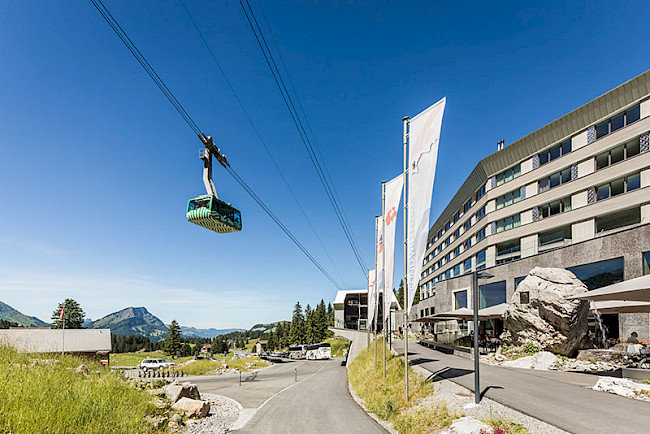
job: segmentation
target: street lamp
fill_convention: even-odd
[[[474,271],[473,274],[472,284],[473,300],[473,318],[474,340],[473,344],[474,348],[474,359],[475,393],[475,405],[478,405],[480,401],[480,386],[479,363],[479,329],[478,322],[479,300],[479,294],[478,279],[485,279],[494,277],[495,276],[487,272],[482,272]]]

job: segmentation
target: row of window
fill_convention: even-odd
[[[635,190],[640,188],[640,172],[626,177],[614,180],[604,185],[597,187],[597,192],[596,196],[598,201],[602,200]]]
[[[639,137],[630,142],[602,153],[596,156],[596,171],[618,162],[639,154],[640,150]],[[640,119],[640,104],[630,109],[601,123],[596,126],[596,138],[602,137]],[[572,152],[572,141],[569,139],[559,144],[538,154],[540,166]],[[571,167],[563,170],[538,181],[539,193],[543,192],[563,184],[571,180]],[[470,210],[474,203],[471,198],[463,205],[463,209],[456,212],[453,217],[452,221],[447,221],[443,229],[440,229],[427,246],[429,248],[465,214]],[[521,175],[521,163],[496,175],[496,181],[497,187],[516,178]],[[516,203],[521,200],[521,190],[518,189],[496,198],[496,205],[497,209]],[[486,188],[484,184],[475,194],[476,201],[480,200],[486,193]],[[481,220],[486,214],[485,207],[475,213],[476,221]],[[467,231],[472,227],[471,218],[464,223],[464,230]],[[451,241],[450,236],[445,242],[445,246],[449,245]],[[458,238],[459,230],[454,235]],[[439,251],[443,249],[441,244]]]
[[[510,216],[506,218],[496,221],[496,232],[498,233],[520,226],[521,218],[520,214],[515,214],[517,215]]]
[[[569,196],[543,205],[539,207],[539,218],[541,219],[545,218],[568,211],[572,210],[571,201],[571,197]]]

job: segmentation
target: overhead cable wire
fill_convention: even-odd
[[[367,271],[358,247],[355,241],[351,231],[343,216],[341,208],[329,183],[316,153],[310,141],[309,136],[297,111],[294,103],[278,68],[275,60],[252,9],[248,0],[239,0],[240,4],[268,66],[285,104],[297,129],[302,142],[305,147],[313,165],[340,224],[357,260],[365,278]]]
[[[243,103],[234,87],[207,41],[206,37],[200,29],[196,21],[184,1],[180,0],[182,6],[199,36],[203,44],[236,100],[276,169],[308,224],[336,272],[345,286],[345,280],[339,270],[324,244],[322,240],[305,211],[288,181],[284,175],[272,153],[267,145],[255,123]]]
[[[177,111],[195,134],[201,136],[201,130],[157,73],[138,49],[106,7],[101,0],[90,0],[101,15],[155,83],[172,105]],[[331,276],[300,242],[245,181],[229,166],[224,166],[228,172],[253,199],[294,243],[302,252],[321,272],[337,289],[341,288],[335,280]]]

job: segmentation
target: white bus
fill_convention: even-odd
[[[288,357],[291,359],[303,359],[306,357],[307,345],[299,345],[295,346],[289,347],[289,352]]]
[[[329,343],[321,343],[319,344],[315,344],[307,346],[306,355],[307,360],[325,360],[331,358],[331,347]]]

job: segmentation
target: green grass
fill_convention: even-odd
[[[169,361],[171,361],[170,357],[166,355],[161,351],[155,351],[151,352],[136,352],[126,353],[110,354],[110,366],[138,366],[142,360],[152,358],[164,358]],[[193,358],[193,356],[186,356],[174,361],[177,365]]]
[[[393,356],[387,349],[386,380],[385,384],[383,378],[383,358],[379,356],[376,370],[374,366],[374,350],[362,352],[349,366],[348,375],[353,388],[369,410],[380,418],[391,422],[400,433],[416,434],[421,433],[438,432],[450,424],[456,415],[448,411],[446,407],[416,408],[417,404],[425,397],[433,393],[434,389],[433,384],[422,379],[409,366],[409,402],[405,400],[404,391],[405,382],[403,360],[399,357]],[[381,345],[384,341],[380,340],[379,351],[383,352]]]
[[[226,362],[229,368],[238,369],[245,371],[249,371],[250,369],[246,367],[246,363],[255,363],[255,366],[251,369],[257,369],[269,366],[269,363],[260,359],[260,358],[256,356],[241,358],[234,360],[232,358],[232,354],[229,354],[226,360]]]
[[[244,351],[248,353],[254,353],[256,350],[256,343],[260,340],[258,339],[250,339],[248,344],[245,345],[245,347]]]
[[[162,413],[152,402],[153,396],[130,385],[121,374],[99,367],[86,360],[66,355],[32,355],[19,352],[11,348],[0,346],[0,429],[0,433],[33,434],[46,433],[50,434],[77,433],[165,433],[165,429],[155,429],[146,421],[146,417]],[[87,375],[73,371],[82,363],[91,367],[91,373]]]
[[[494,434],[528,434],[529,432],[527,428],[522,425],[499,418],[490,418],[492,419],[483,420],[483,422],[491,426],[493,429]]]
[[[329,338],[324,341],[324,343],[329,343],[331,346],[331,353],[332,357],[339,357],[343,356],[344,350],[349,348],[350,342],[346,340],[334,338]]]

